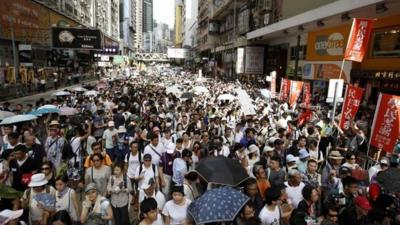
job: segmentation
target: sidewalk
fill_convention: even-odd
[[[35,104],[35,101],[40,99],[41,98],[50,98],[54,92],[60,91],[66,89],[70,89],[75,87],[82,86],[82,83],[87,84],[94,84],[97,80],[95,78],[84,80],[83,80],[76,84],[68,86],[64,86],[57,88],[59,89],[54,90],[54,86],[45,89],[48,91],[39,93],[37,92],[32,92],[25,96],[19,98],[16,94],[18,93],[13,93],[15,97],[9,97],[6,99],[0,97],[0,102],[1,106],[4,102],[9,102],[12,106],[15,104],[22,104],[24,105],[29,103],[31,104]]]

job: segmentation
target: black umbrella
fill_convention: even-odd
[[[400,192],[400,169],[398,168],[388,168],[388,169],[379,173],[376,179],[381,186],[386,192],[390,192],[392,193],[396,192]]]
[[[215,157],[208,157],[200,161],[195,170],[206,182],[212,183],[232,186],[236,186],[240,184],[249,177],[246,170],[242,166],[237,160],[232,159],[221,156]]]
[[[182,94],[181,97],[182,98],[188,99],[192,98],[196,96],[193,92],[186,92]]]

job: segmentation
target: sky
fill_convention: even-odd
[[[168,24],[170,29],[174,27],[174,5],[175,1],[173,0],[153,0],[153,15],[154,19],[158,22],[162,22]]]

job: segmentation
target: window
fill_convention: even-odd
[[[305,60],[306,55],[306,51],[307,47],[306,45],[303,45],[299,46],[299,60]],[[290,60],[296,60],[296,46],[292,46],[291,48],[290,46]]]
[[[395,26],[397,27],[391,27],[378,30],[375,30],[373,33],[372,50],[371,48],[370,55],[372,57],[400,57],[400,26]]]

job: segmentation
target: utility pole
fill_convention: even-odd
[[[15,36],[14,25],[13,20],[11,16],[8,17],[8,18],[10,26],[11,32],[12,45],[13,51],[13,56],[15,76],[16,84],[17,82],[19,73],[19,69],[18,54],[15,41]]]
[[[301,36],[299,34],[297,37],[297,42],[295,55],[296,59],[295,57],[294,76],[296,80],[298,76],[298,69],[299,59],[300,43]]]

